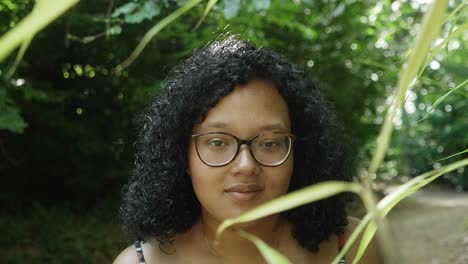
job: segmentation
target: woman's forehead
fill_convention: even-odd
[[[202,130],[196,132],[205,132],[205,130],[210,130],[217,129],[235,131],[268,131],[272,130],[289,131],[290,127],[290,121],[288,108],[286,103],[275,87],[269,82],[258,80],[253,80],[242,86],[238,86],[229,94],[220,100],[216,106],[209,110],[205,118],[195,129]]]

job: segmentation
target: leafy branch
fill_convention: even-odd
[[[24,43],[29,41],[40,31],[62,14],[73,6],[78,3],[79,0],[37,0],[32,12],[25,17],[16,27],[9,31],[2,37],[0,39],[0,62],[16,48]],[[50,8],[50,6],[54,6],[54,8]]]

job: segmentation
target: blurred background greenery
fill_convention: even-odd
[[[132,146],[138,130],[133,120],[152,95],[157,93],[161,83],[172,67],[208,42],[230,34],[236,34],[261,46],[278,51],[305,69],[321,88],[336,110],[339,120],[343,125],[356,162],[356,173],[368,165],[380,126],[400,69],[419,26],[422,14],[428,7],[428,0],[364,1],[308,0],[219,0],[200,25],[196,27],[205,9],[207,0],[202,2],[162,30],[130,66],[119,72],[113,71],[114,67],[127,58],[147,31],[156,23],[188,2],[184,0],[89,1],[84,0],[35,36],[15,72],[14,53],[0,63],[0,171],[3,181],[0,187],[0,231],[0,257],[9,263],[24,262],[71,263],[111,261],[129,242],[120,231],[117,217],[120,189],[132,170]],[[416,81],[395,122],[396,127],[391,146],[376,179],[377,188],[403,182],[421,173],[465,157],[467,153],[445,160],[441,159],[466,149],[468,145],[467,63],[466,46],[468,35],[466,29],[449,41],[429,62],[423,74]],[[0,0],[0,35],[13,28],[33,9],[34,0]],[[436,46],[466,23],[466,2],[450,0],[448,12],[457,11],[444,24]],[[438,183],[457,191],[468,189],[468,172],[461,168],[441,178]],[[439,104],[433,104],[447,92],[452,92]]]

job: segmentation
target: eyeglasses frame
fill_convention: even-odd
[[[193,141],[195,145],[196,151],[199,158],[205,165],[212,167],[221,167],[226,165],[232,162],[237,156],[239,152],[240,147],[245,144],[245,145],[249,146],[249,150],[251,155],[256,162],[261,165],[267,167],[276,167],[282,165],[289,157],[292,151],[294,143],[297,137],[291,133],[279,132],[264,132],[257,135],[249,139],[241,139],[229,133],[223,132],[206,132],[208,133],[203,133],[191,135]],[[200,136],[208,135],[211,134],[222,134],[230,136],[234,138],[237,142],[237,148],[235,154],[232,159],[224,163],[219,165],[215,165],[209,164],[202,159],[198,149],[197,141]],[[268,165],[264,164],[257,160],[257,159],[253,153],[251,145],[254,140],[260,136],[264,135],[269,133],[282,134],[290,138],[291,142],[288,152],[284,159],[279,163],[275,165]]]

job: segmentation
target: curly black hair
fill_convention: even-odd
[[[303,71],[280,55],[267,49],[257,48],[252,44],[235,36],[231,36],[223,40],[216,41],[197,51],[183,63],[173,69],[162,86],[161,90],[139,117],[141,131],[135,145],[136,151],[135,168],[132,175],[122,191],[123,196],[120,214],[124,228],[134,239],[145,240],[156,237],[163,244],[172,241],[176,234],[189,230],[199,219],[201,212],[200,204],[194,193],[190,178],[186,171],[188,164],[187,155],[188,143],[194,123],[202,122],[206,114],[222,98],[232,92],[236,85],[242,85],[253,79],[267,80],[273,83],[288,105],[292,131],[299,139],[294,148],[294,167],[289,192],[317,183],[330,180],[348,180],[349,168],[343,146],[342,133],[329,106],[324,100],[318,88],[308,79]],[[313,252],[318,250],[319,243],[348,224],[345,210],[343,194],[329,198],[290,210],[280,215],[293,225],[293,237],[304,247]]]

